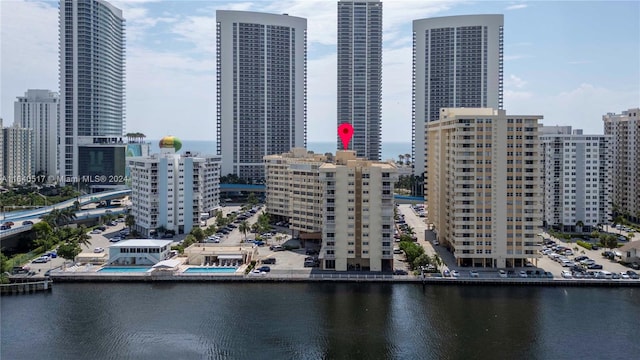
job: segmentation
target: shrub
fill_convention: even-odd
[[[592,250],[592,244],[578,239],[577,244],[578,245],[589,250]]]

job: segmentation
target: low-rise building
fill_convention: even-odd
[[[172,240],[152,239],[133,239],[116,243],[108,247],[109,255],[108,265],[152,266],[162,261],[170,258]]]
[[[199,243],[191,245],[183,252],[187,258],[185,264],[200,266],[211,266],[238,267],[257,259],[258,251],[257,246],[254,245],[242,244],[238,246],[227,246],[223,244]]]

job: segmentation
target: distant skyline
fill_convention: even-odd
[[[430,17],[473,14],[505,14],[505,81],[504,106],[508,114],[544,115],[542,122],[545,126],[566,125],[584,129],[585,133],[603,134],[602,114],[640,106],[640,24],[637,20],[640,3],[635,1],[597,2],[506,1],[502,2],[388,0],[383,2],[382,142],[411,142],[411,106],[412,20]],[[336,61],[337,1],[264,1],[242,2],[202,1],[137,1],[109,1],[122,10],[126,21],[126,132],[143,132],[152,140],[170,133],[184,139],[214,141],[216,136],[215,59],[215,10],[246,10],[305,17],[308,21],[308,141],[336,141]],[[58,92],[58,3],[51,1],[26,1],[10,0],[0,2],[0,114],[6,127],[13,123],[13,103],[29,89],[47,89]]]

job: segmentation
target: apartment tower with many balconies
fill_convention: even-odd
[[[571,126],[541,126],[540,131],[541,152],[543,157],[544,207],[544,225],[568,232],[589,232],[601,225],[608,224],[611,220],[612,168],[611,157],[612,153],[611,136],[607,135],[585,135],[580,129],[572,130]]]
[[[354,129],[354,134],[348,148],[357,152],[357,156],[373,160],[380,160],[381,154],[381,107],[382,85],[382,39],[383,31],[382,2],[378,0],[339,0],[337,5],[337,124],[350,123]],[[337,149],[343,149],[341,139],[337,136]]]
[[[358,270],[367,271],[393,271],[394,193],[394,184],[397,180],[397,169],[393,163],[372,161],[356,157],[355,151],[338,151],[334,162],[323,164],[320,168],[320,180],[323,185],[323,213],[322,246],[319,257],[322,269],[340,271]]]
[[[543,116],[519,115],[507,115],[504,110],[485,108],[443,108],[437,121],[429,122],[426,134],[428,147],[428,178],[425,184],[429,219],[440,242],[451,249],[459,266],[488,267],[499,268],[524,266],[527,260],[539,257],[537,236],[542,225],[543,198],[542,183],[542,160],[539,141],[539,121]]]
[[[217,116],[217,154],[222,156],[222,171],[224,175],[233,174],[250,182],[263,182],[265,177],[263,156],[284,153],[295,147],[306,147],[306,77],[307,23],[306,19],[293,16],[253,12],[217,10],[216,14]]]
[[[59,100],[58,94],[49,90],[44,90],[28,89],[24,96],[18,97],[14,105],[14,124],[19,124],[19,127],[33,129],[32,159],[31,163],[33,175],[45,175],[48,177],[40,177],[49,180],[55,180],[59,169],[57,165],[58,157],[57,150],[58,132],[58,122]]]
[[[617,215],[625,216],[636,223],[640,223],[640,108],[632,108],[619,114],[609,113],[603,116],[605,135],[612,135],[613,160],[613,212]]]
[[[320,244],[322,236],[323,200],[324,190],[319,174],[320,166],[331,160],[326,155],[316,154],[301,148],[295,148],[288,152],[278,155],[270,155],[264,157],[266,173],[266,210],[271,216],[273,220],[278,220],[287,222],[294,235],[306,243],[310,241]]]
[[[60,94],[59,141],[59,174],[61,183],[79,183],[92,191],[104,190],[124,185],[126,144],[122,140],[124,129],[125,105],[125,20],[120,9],[103,0],[61,0],[59,8],[59,76]]]
[[[503,37],[504,15],[491,15],[471,15],[428,18],[413,21],[413,74],[412,121],[413,125],[412,148],[415,175],[424,175],[427,157],[424,134],[430,122],[439,120],[441,108],[467,107],[503,109]]]
[[[173,137],[165,137],[160,142],[161,153],[143,157],[130,157],[127,164],[130,170],[131,182],[131,196],[132,208],[131,213],[134,217],[136,222],[135,226],[138,231],[145,236],[150,236],[152,232],[160,228],[171,230],[181,234],[190,232],[193,227],[200,226],[201,213],[209,213],[218,207],[220,202],[219,194],[220,190],[219,184],[221,157],[213,155],[200,155],[186,151],[182,155],[177,153],[176,142]]]

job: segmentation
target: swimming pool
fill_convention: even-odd
[[[233,267],[190,267],[183,272],[188,273],[234,273],[237,269]]]
[[[98,272],[109,273],[137,273],[146,272],[152,268],[150,267],[133,267],[113,266],[109,266],[105,267],[101,268],[103,269],[98,270]]]

